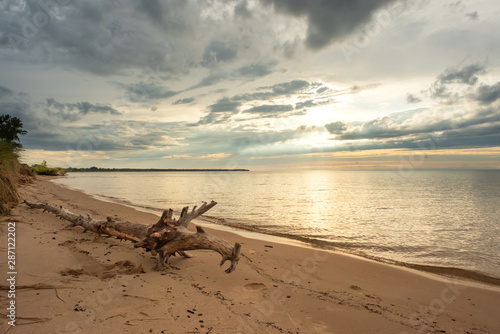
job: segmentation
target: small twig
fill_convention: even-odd
[[[118,314],[111,316],[105,319],[108,320],[112,318],[120,316],[120,317],[125,318],[126,315],[122,313]]]
[[[17,291],[18,290],[31,289],[35,290],[46,289],[53,289],[57,288],[62,289],[76,289],[75,287],[59,286],[49,285],[37,283],[38,284],[30,285],[22,285],[16,286]],[[9,286],[0,285],[0,290],[10,290]]]
[[[54,288],[55,293],[57,298],[63,302],[66,303],[64,300],[59,297],[58,293],[57,288]]]
[[[165,318],[156,317],[158,318],[143,318],[131,319],[126,321],[125,324],[131,326],[137,326],[139,322],[151,321],[162,320],[163,320],[164,322]]]
[[[123,297],[129,297],[133,298],[144,299],[157,303],[159,302],[159,299],[155,298],[146,297],[142,296],[139,296],[127,294],[123,294]]]

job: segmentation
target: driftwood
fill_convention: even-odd
[[[222,255],[221,267],[227,260],[231,261],[231,265],[225,272],[230,273],[236,269],[240,256],[241,246],[238,242],[234,246],[222,239],[205,232],[201,227],[196,226],[196,232],[187,231],[187,227],[193,219],[208,211],[218,203],[214,202],[205,203],[197,209],[196,205],[190,213],[188,207],[183,207],[178,221],[173,217],[173,209],[165,210],[157,223],[151,226],[132,222],[118,222],[109,217],[104,221],[96,220],[89,216],[78,215],[63,208],[43,203],[31,203],[24,201],[30,208],[42,209],[52,213],[63,219],[71,222],[73,226],[80,226],[84,228],[84,232],[89,230],[97,234],[97,239],[102,235],[106,235],[120,239],[131,241],[135,243],[134,247],[141,247],[153,253],[157,252],[159,258],[158,267],[162,268],[164,264],[168,262],[169,257],[177,252],[184,257],[192,257],[184,251],[188,250],[207,249],[215,251]]]

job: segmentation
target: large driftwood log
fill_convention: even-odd
[[[24,201],[30,208],[35,208],[50,212],[72,223],[72,226],[81,226],[85,229],[96,233],[98,238],[102,234],[134,242],[136,248],[141,247],[148,251],[157,252],[159,259],[158,267],[160,268],[168,261],[169,257],[177,252],[186,257],[191,257],[185,251],[189,250],[204,249],[214,250],[222,255],[221,267],[228,260],[232,262],[226,273],[234,272],[240,257],[241,246],[238,242],[233,246],[224,240],[207,233],[200,227],[196,226],[197,232],[191,232],[186,229],[190,221],[211,209],[217,203],[213,201],[209,204],[205,203],[197,209],[196,205],[189,214],[189,207],[183,208],[178,221],[173,217],[173,209],[165,210],[157,223],[151,226],[130,222],[116,222],[109,217],[106,221],[95,220],[89,216],[85,217],[71,212],[63,208],[43,203],[31,203]]]
[[[44,213],[46,211],[55,214],[60,218],[71,222],[73,226],[80,226],[84,228],[84,232],[88,230],[95,232],[98,236],[103,235],[107,235],[121,239],[128,240],[134,242],[138,242],[144,239],[147,235],[148,228],[146,225],[129,222],[119,222],[113,221],[110,217],[105,221],[95,220],[89,216],[85,217],[71,212],[61,207],[50,205],[46,203],[30,203],[26,201],[23,202],[31,208],[43,209]]]

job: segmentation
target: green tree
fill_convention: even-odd
[[[0,115],[0,141],[5,141],[10,143],[14,143],[15,141],[19,142],[19,135],[26,135],[27,131],[23,129],[23,124],[21,120],[16,117],[12,117],[7,114],[3,115]]]

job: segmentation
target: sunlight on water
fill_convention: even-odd
[[[455,267],[478,271],[500,277],[500,223],[500,171],[422,171],[406,174],[390,171],[358,171],[354,172],[336,171],[304,171],[298,172],[213,172],[73,173],[54,182],[93,194],[159,209],[172,208],[176,210],[214,199],[218,204],[209,214],[234,224],[248,226],[263,232],[305,239],[314,244],[358,254],[409,263]]]

